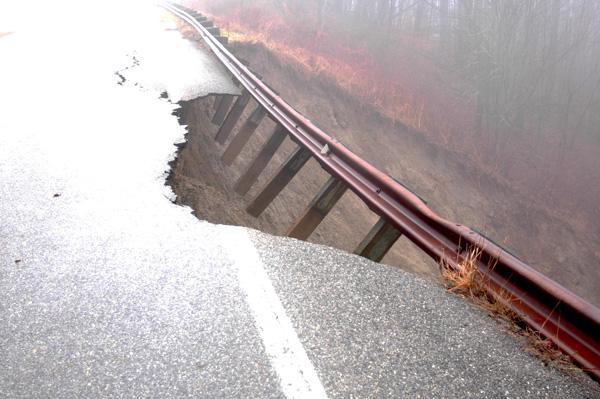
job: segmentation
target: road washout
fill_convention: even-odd
[[[595,235],[583,226],[519,195],[508,186],[468,166],[469,162],[458,154],[429,142],[419,133],[392,121],[340,88],[329,77],[309,75],[299,66],[288,63],[259,44],[233,43],[233,53],[250,63],[251,69],[258,73],[292,105],[328,133],[375,166],[397,179],[426,200],[432,209],[443,217],[469,226],[491,238],[535,268],[594,304],[600,304],[600,293],[597,289],[600,269],[594,267],[597,257]],[[271,234],[283,235],[302,213],[308,203],[329,178],[312,159],[259,219],[244,214],[244,208],[295,147],[288,139],[248,195],[241,197],[233,189],[236,181],[245,170],[275,127],[270,121],[263,122],[244,150],[231,167],[223,164],[219,157],[226,147],[205,138],[216,134],[217,128],[210,123],[211,99],[182,104],[190,130],[189,145],[181,153],[172,181],[181,203],[191,206],[199,217],[218,223],[241,225],[256,228]],[[352,192],[347,193],[308,241],[328,245],[351,252],[378,219]],[[407,240],[400,239],[383,261],[433,279],[439,279],[439,267]],[[252,101],[233,131],[233,135],[254,109],[255,105]]]
[[[0,47],[7,73],[0,76],[0,106],[7,111],[0,121],[0,268],[0,391],[16,397],[246,397],[281,397],[280,379],[272,366],[239,284],[239,256],[232,257],[236,242],[222,243],[234,229],[199,221],[191,216],[189,208],[172,205],[172,189],[164,184],[177,144],[183,145],[184,129],[172,115],[177,106],[161,96],[162,92],[114,75],[131,64],[137,39],[129,37],[129,19],[135,18],[139,29],[145,17],[137,8],[121,24],[111,27],[115,37],[94,38],[83,34],[59,36],[37,32]],[[249,236],[267,274],[330,397],[364,396],[375,393],[392,396],[430,396],[432,392],[455,397],[490,395],[582,397],[591,396],[591,389],[544,366],[523,352],[482,313],[433,284],[398,270],[321,246],[249,232]],[[101,20],[85,22],[93,33],[104,24]],[[81,41],[97,40],[98,48],[78,47]],[[40,105],[32,119],[31,92]]]

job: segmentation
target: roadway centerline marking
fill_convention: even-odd
[[[327,398],[327,395],[314,367],[306,353],[279,298],[276,293],[257,251],[246,230],[242,228],[227,228],[223,241],[229,257],[237,268],[239,284],[246,296],[247,302],[253,314],[255,323],[272,366],[279,377],[282,390],[287,398]]]

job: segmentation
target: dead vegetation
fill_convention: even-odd
[[[530,135],[531,124],[537,126],[547,118],[534,118],[527,122],[529,113],[522,107],[491,107],[496,111],[517,112],[522,129],[516,129],[510,140],[503,134],[477,130],[480,113],[490,111],[489,107],[477,107],[478,100],[492,94],[489,84],[479,97],[469,74],[456,75],[452,62],[434,61],[448,52],[441,52],[435,42],[440,37],[455,38],[459,43],[466,39],[462,24],[466,22],[457,1],[448,3],[457,18],[447,19],[447,35],[440,36],[435,29],[414,36],[409,21],[417,18],[416,7],[394,23],[391,31],[386,28],[382,39],[367,43],[384,24],[367,20],[365,16],[355,19],[349,15],[359,10],[350,6],[339,12],[331,9],[350,2],[322,2],[324,24],[313,30],[319,16],[315,2],[297,1],[282,2],[280,8],[263,1],[245,2],[229,1],[187,0],[187,4],[208,13],[237,50],[261,47],[265,49],[255,55],[275,54],[282,64],[297,66],[299,73],[308,78],[311,86],[318,80],[327,78],[344,92],[343,97],[351,97],[377,111],[378,115],[405,127],[416,138],[435,148],[433,157],[428,154],[430,162],[451,159],[463,163],[468,185],[475,184],[482,195],[473,197],[476,201],[488,195],[495,209],[478,213],[468,222],[473,209],[463,214],[459,208],[442,215],[483,231],[517,254],[533,267],[598,306],[600,299],[597,288],[599,254],[597,250],[600,231],[593,222],[600,215],[596,200],[600,167],[597,147],[587,135],[567,153],[559,155],[555,147],[561,142],[550,130]],[[487,14],[488,9],[505,7],[528,10],[532,8],[549,9],[545,2],[533,5],[518,2],[507,5],[492,2],[480,8],[482,21],[487,23],[501,17]],[[428,183],[442,174],[443,164],[432,176],[412,186],[435,205],[435,194],[426,193]],[[346,121],[356,138],[373,137],[378,127],[375,123],[360,130]],[[417,166],[399,166],[401,157],[397,156],[379,168],[397,169],[407,174]],[[525,85],[498,85],[501,91],[547,82],[548,79],[528,79]],[[345,27],[354,32],[358,21],[365,23],[369,34],[343,34]],[[483,40],[485,50],[494,36],[488,37],[478,32],[466,36]],[[280,92],[286,91],[267,73],[260,72]],[[430,7],[428,2],[417,2],[435,15],[444,8]],[[509,13],[505,17],[538,19],[529,14]],[[323,127],[314,106],[307,114]],[[382,2],[353,2],[371,9]],[[562,118],[560,112],[547,112],[571,123],[579,118]],[[505,202],[496,201],[499,194],[514,197]],[[544,234],[549,246],[539,242],[534,238]],[[450,202],[444,198],[436,211],[447,203],[456,204],[466,200]],[[456,57],[459,63],[473,61],[467,57]],[[489,205],[473,204],[472,208],[483,210]],[[256,70],[256,60],[247,55],[247,59]],[[507,42],[519,47],[512,34]],[[470,43],[466,52],[481,48]],[[545,35],[536,45],[542,45],[550,36]],[[544,104],[556,104],[543,95]],[[483,74],[484,81],[498,74]],[[450,53],[463,47],[449,46]],[[379,151],[371,159],[382,159]],[[327,133],[342,136],[334,131],[328,128]],[[553,138],[541,140],[545,133]],[[389,147],[395,153],[400,146]],[[559,10],[566,13],[571,5]],[[357,143],[356,148],[364,147],[365,143]],[[287,6],[298,6],[297,12]],[[385,57],[379,51],[390,51]],[[437,184],[449,191],[448,185]],[[298,18],[300,10],[306,18]],[[502,55],[502,63],[510,58]]]
[[[572,362],[570,358],[565,354],[550,340],[528,326],[520,316],[506,304],[512,301],[507,291],[493,292],[488,289],[488,278],[479,265],[483,249],[477,246],[471,246],[466,252],[461,261],[454,265],[445,259],[440,262],[440,268],[442,277],[448,290],[469,300],[479,307],[487,311],[491,317],[499,321],[506,327],[510,334],[522,340],[525,351],[537,357],[546,365],[551,365],[567,372],[579,370]],[[497,261],[492,261],[484,267],[489,271],[493,270]]]

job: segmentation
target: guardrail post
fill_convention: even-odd
[[[241,96],[238,97],[233,106],[227,115],[224,121],[220,127],[215,137],[216,141],[221,144],[224,144],[231,131],[240,117],[248,103],[251,97],[250,93],[244,89]]]
[[[287,135],[287,131],[280,125],[278,125],[269,139],[263,147],[246,172],[240,178],[234,187],[235,191],[241,195],[245,195],[250,189],[265,168],[285,139]]]
[[[257,196],[247,208],[247,212],[251,215],[257,217],[265,210],[272,201],[292,179],[310,158],[311,154],[309,150],[302,146],[299,146],[290,156],[286,162],[281,166],[275,175]]]
[[[187,12],[197,20],[202,19],[200,18],[205,18],[202,14],[195,10],[190,10],[192,11]]]
[[[287,236],[303,240],[306,240],[314,231],[335,205],[341,198],[346,191],[347,187],[344,182],[332,176],[322,188],[309,205],[305,211],[303,216],[289,229]]]
[[[394,226],[387,222],[384,218],[380,218],[379,220],[359,245],[353,253],[364,257],[376,262],[380,262],[393,245],[402,235]]]
[[[240,129],[228,146],[222,156],[223,162],[228,165],[231,165],[242,150],[266,115],[266,110],[260,104],[253,112]]]
[[[223,123],[228,111],[230,107],[233,102],[235,96],[227,94],[225,94],[220,102],[214,115],[212,121],[213,125],[220,125]]]
[[[214,110],[216,111],[218,108],[224,97],[224,95],[220,94],[218,94],[214,96],[213,109]]]

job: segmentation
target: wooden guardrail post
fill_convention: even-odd
[[[353,253],[377,262],[380,262],[394,244],[402,235],[394,226],[387,222],[384,218],[380,218],[378,221],[359,245]]]
[[[195,10],[192,10],[188,13],[198,21],[206,20],[207,18],[205,17],[200,13]]]
[[[244,195],[248,192],[259,176],[265,168],[285,139],[287,135],[286,129],[278,124],[273,133],[245,173],[238,180],[234,188],[237,193]]]
[[[215,125],[222,125],[231,105],[233,102],[235,96],[227,94],[222,96],[222,99],[219,104],[211,122]]]
[[[218,94],[214,96],[213,109],[215,111],[217,110],[224,97],[224,95],[220,94]]]
[[[273,200],[293,178],[310,158],[311,154],[309,150],[302,146],[298,146],[288,159],[279,169],[275,175],[263,189],[255,198],[247,208],[247,212],[251,215],[257,217],[264,211]]]
[[[300,219],[289,229],[287,236],[303,240],[306,240],[314,231],[335,205],[341,198],[347,189],[347,185],[342,181],[332,176],[330,178],[311,202]]]
[[[229,45],[229,40],[227,36],[216,36],[215,38],[222,44],[227,47],[228,43]]]
[[[228,165],[231,165],[242,150],[266,115],[266,110],[260,104],[253,112],[240,129],[228,146],[222,156],[223,162]]]
[[[231,131],[234,127],[240,117],[241,116],[251,97],[250,93],[244,89],[241,95],[236,100],[233,106],[227,115],[224,121],[221,125],[215,137],[216,141],[221,144],[224,144]]]
[[[274,101],[270,106],[282,111],[269,113],[275,122],[287,126],[289,130],[283,132],[300,142],[312,141],[321,144],[323,137],[332,146],[331,150],[339,156],[328,160],[335,167],[351,175],[355,175],[359,179],[347,179],[346,183],[352,191],[366,193],[374,187],[384,188],[397,202],[384,195],[365,200],[374,211],[384,215],[392,209],[396,213],[393,226],[381,218],[355,252],[374,260],[380,260],[400,236],[401,229],[411,229],[409,239],[435,260],[446,253],[452,255],[461,244],[484,246],[481,257],[476,266],[487,278],[486,291],[492,295],[508,295],[505,301],[507,306],[521,317],[532,328],[537,330],[570,356],[596,379],[600,381],[600,339],[595,332],[600,330],[600,309],[582,299],[557,283],[533,269],[507,251],[485,237],[464,226],[442,219],[413,196],[408,195],[399,182],[394,183],[365,161],[329,137],[309,120],[301,116],[269,87],[261,83],[257,75],[239,65],[235,58],[221,51],[221,46],[210,46],[213,52],[222,59],[224,65],[238,81],[245,81],[254,98],[263,103],[264,96]],[[186,20],[191,9],[166,3],[163,7]],[[313,154],[319,162],[324,163],[329,150]],[[194,25],[207,45],[212,43],[198,26]],[[412,230],[410,220],[417,223],[421,228]],[[212,21],[203,21],[202,26],[213,26]],[[488,268],[490,260],[494,262],[495,268]],[[292,126],[289,121],[300,122],[297,126]],[[265,193],[266,188],[252,205]],[[223,114],[224,118],[231,102]]]

